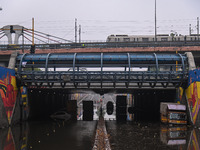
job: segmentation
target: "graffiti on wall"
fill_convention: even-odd
[[[23,109],[22,114],[22,119],[24,120],[28,119],[29,111],[28,103],[28,99],[27,88],[25,86],[21,86],[20,89],[21,94],[20,105],[21,105]]]
[[[196,123],[198,112],[199,114],[200,102],[200,68],[198,69],[196,69],[189,72],[189,79],[188,88],[186,90],[186,94],[188,101],[189,107],[191,114],[194,125]]]
[[[10,124],[13,111],[13,110],[15,103],[17,95],[17,91],[18,91],[16,84],[16,82],[15,71],[7,68],[1,67],[0,68],[0,94],[2,98],[3,102],[6,112],[9,123]]]

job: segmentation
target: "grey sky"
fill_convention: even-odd
[[[31,29],[31,18],[35,17],[35,29],[39,31],[65,38],[70,40],[74,40],[74,18],[78,18],[78,24],[82,24],[82,40],[105,40],[109,34],[130,34],[134,35],[141,34],[154,34],[154,0],[1,0],[0,5],[3,9],[0,13],[0,27],[12,24],[18,24]],[[171,29],[181,34],[188,34],[188,27],[190,22],[195,33],[196,18],[200,16],[200,0],[157,0],[157,19],[158,33],[170,33]]]

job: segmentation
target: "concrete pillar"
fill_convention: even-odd
[[[11,55],[8,66],[9,69],[15,69],[16,58],[18,54],[17,50],[16,52],[15,50]]]
[[[18,44],[19,43],[18,40],[19,42],[19,38],[23,33],[23,29],[24,27],[23,26],[15,25],[6,25],[8,26],[4,26],[2,29],[6,36],[7,36],[8,40],[8,44]],[[12,38],[12,34],[15,34],[15,38],[13,42]]]
[[[189,69],[189,71],[192,70],[196,69],[196,67],[194,59],[192,52],[187,52],[185,53],[188,59]]]

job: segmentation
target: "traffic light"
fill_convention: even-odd
[[[35,53],[35,45],[31,45],[30,53],[33,54]]]

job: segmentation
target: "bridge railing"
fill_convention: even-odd
[[[172,47],[191,46],[200,46],[200,41],[186,41],[188,42],[180,41],[164,41],[152,42],[148,41],[150,42],[94,42],[90,43],[86,42],[80,43],[67,43],[49,44],[35,44],[36,49],[64,49],[83,48],[107,48],[126,47]],[[24,49],[27,50],[31,49],[31,44],[24,44],[26,45],[20,44],[22,45],[0,45],[0,50],[20,50]]]

